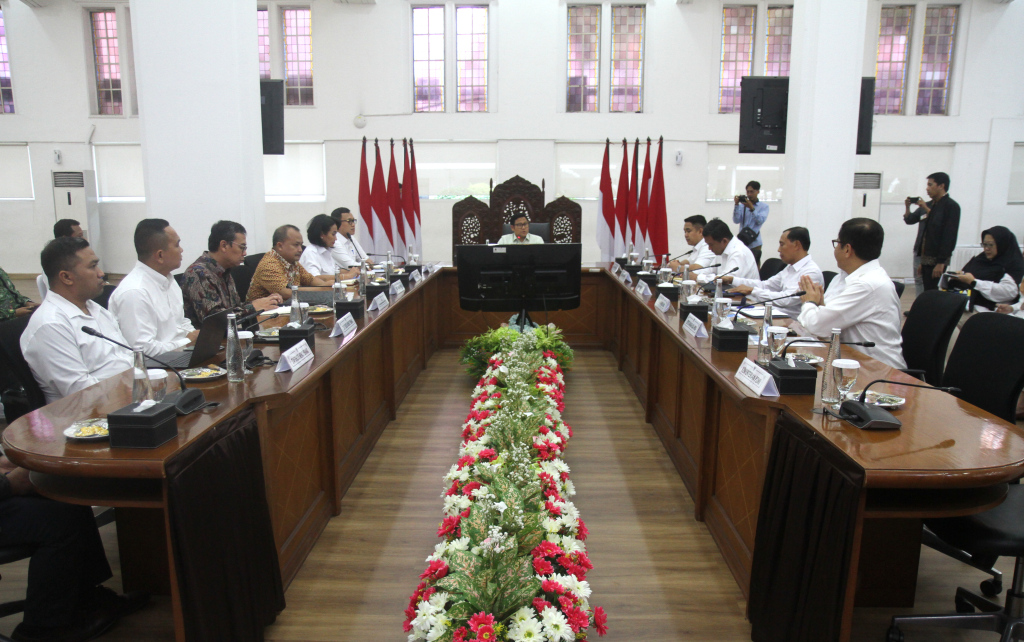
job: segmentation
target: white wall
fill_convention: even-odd
[[[546,0],[492,2],[491,112],[480,114],[411,114],[410,7],[408,0],[377,0],[375,5],[313,0],[315,107],[285,108],[287,140],[326,142],[326,202],[266,203],[266,232],[284,222],[302,224],[315,214],[344,204],[356,210],[360,137],[403,138],[455,146],[471,142],[494,143],[498,182],[518,173],[536,183],[546,180],[548,201],[557,197],[557,145],[562,142],[594,142],[599,164],[601,141],[665,136],[665,175],[671,249],[683,251],[682,218],[693,213],[728,218],[731,204],[706,201],[708,143],[736,143],[739,117],[715,113],[722,3],[701,1],[685,5],[667,0],[648,1],[644,114],[607,113],[607,58],[602,65],[601,114],[565,114],[564,91],[566,3]],[[38,271],[38,251],[49,238],[53,221],[50,170],[92,169],[91,142],[140,142],[138,117],[90,116],[88,63],[90,44],[85,15],[90,3],[59,0],[36,10],[17,0],[0,0],[7,26],[17,114],[0,116],[0,142],[29,142],[36,201],[0,201],[0,235],[18,242],[2,244],[0,265],[14,273]],[[926,156],[931,145],[952,145],[952,167],[935,167],[952,173],[952,194],[962,205],[961,242],[975,242],[981,228],[1003,223],[1024,235],[1024,205],[1006,203],[1013,143],[1024,141],[1024,85],[1015,80],[1024,76],[1024,2],[999,4],[986,0],[964,0],[953,85],[954,116],[880,116],[875,119],[874,144],[907,146]],[[146,203],[103,203],[103,256],[109,272],[125,272],[134,258],[130,240],[134,222],[146,216]],[[915,231],[899,222],[902,205],[885,204],[880,213],[888,235],[883,261],[894,275],[909,275],[909,247]],[[451,255],[450,200],[423,201],[426,260],[448,260]],[[775,205],[764,229],[766,255],[770,257],[778,234],[794,220],[785,200]],[[583,200],[585,260],[596,260],[595,224],[596,202]],[[865,49],[873,53],[880,1],[870,0]],[[609,4],[604,4],[604,50],[608,49]],[[830,251],[812,247],[822,264],[831,264]],[[52,149],[62,149],[64,164],[53,165]],[[857,167],[881,172],[871,167],[871,157],[861,157]],[[364,113],[367,127],[356,129],[353,118]],[[676,150],[684,152],[681,166],[674,163]],[[923,193],[924,175],[914,190]],[[420,164],[432,160],[418,153]]]

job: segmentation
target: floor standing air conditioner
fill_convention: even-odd
[[[55,213],[55,221],[68,218],[79,221],[87,239],[95,248],[100,246],[100,237],[99,211],[96,190],[95,173],[91,170],[83,171],[52,171],[52,179]]]
[[[873,219],[877,221],[880,219],[881,191],[881,173],[854,173],[854,192],[852,212],[852,217],[864,217]]]

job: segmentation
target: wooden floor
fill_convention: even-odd
[[[592,605],[604,606],[609,613],[609,641],[671,642],[677,640],[741,641],[750,639],[750,627],[744,617],[745,602],[705,527],[692,519],[693,503],[651,426],[644,424],[642,410],[609,352],[579,350],[576,369],[567,377],[566,420],[576,430],[566,455],[578,493],[574,499],[591,532],[587,544],[596,569],[589,576],[593,589]],[[460,425],[465,416],[473,383],[460,373],[455,349],[437,353],[422,373],[344,498],[341,516],[332,519],[286,594],[288,607],[265,633],[268,641],[405,641],[401,628],[403,610],[437,538],[435,532],[440,519],[442,476],[455,460]],[[922,557],[917,612],[949,611],[957,583],[973,588],[984,576],[927,549]],[[102,639],[111,641],[172,640],[168,601],[158,599],[154,605],[128,618]],[[854,640],[883,641],[891,609],[857,610]],[[27,562],[4,566],[0,592],[1,601],[17,599],[23,591]],[[906,640],[993,640],[993,634],[930,630],[914,634],[908,627]],[[101,532],[116,575],[110,586],[119,588],[114,526],[106,526]],[[13,616],[0,621],[0,632],[9,633],[20,617]]]

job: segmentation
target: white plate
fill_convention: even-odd
[[[101,418],[94,418],[77,421],[62,432],[68,439],[76,441],[96,441],[109,439],[109,432],[102,433],[104,434],[80,436],[76,434],[80,428],[87,426],[102,426],[105,431],[108,427],[108,423],[107,419]]]
[[[209,366],[202,366],[195,368],[184,369],[180,372],[186,381],[199,382],[207,381],[217,379],[226,375],[228,370],[215,365]],[[201,376],[198,373],[202,371],[213,371],[212,374]]]
[[[323,305],[318,305],[312,307],[308,309],[308,314],[314,315],[329,314],[334,314],[334,308]]]
[[[264,338],[277,338],[279,335],[280,328],[273,328],[271,329],[263,329],[259,330],[255,333],[257,337]]]
[[[906,399],[896,395],[869,390],[866,394],[865,398],[865,402],[869,404],[888,409],[896,409],[906,403]],[[847,399],[854,400],[858,399],[861,391],[852,391],[847,394]],[[879,400],[883,398],[884,403]]]
[[[796,352],[787,352],[787,356],[791,355],[794,357],[794,361],[802,362],[812,366],[823,362],[824,358],[820,356],[808,353]],[[870,390],[868,394],[872,394]]]

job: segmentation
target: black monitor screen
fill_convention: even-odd
[[[580,304],[581,268],[581,244],[571,244],[497,245],[463,245],[457,247],[457,257],[460,303],[463,310],[508,312],[576,309]]]

